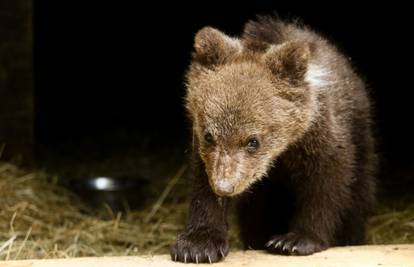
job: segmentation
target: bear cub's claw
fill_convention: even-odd
[[[323,243],[323,242],[311,237],[301,234],[291,232],[284,235],[276,235],[271,238],[265,245],[268,252],[276,254],[293,255],[309,255],[326,249],[328,246]]]
[[[227,256],[229,249],[228,242],[225,234],[215,230],[209,229],[199,230],[190,232],[186,232],[180,235],[170,249],[170,252],[172,260],[187,263],[213,263],[222,260]]]

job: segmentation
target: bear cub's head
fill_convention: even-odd
[[[196,34],[194,46],[193,60],[187,74],[187,85],[186,106],[193,124],[194,145],[204,163],[211,187],[218,196],[235,196],[245,191],[250,185],[264,177],[278,156],[306,132],[318,111],[317,102],[317,88],[320,84],[319,76],[323,70],[311,63],[312,45],[306,42],[290,41],[279,44],[269,44],[265,49],[257,50],[249,48],[244,39],[232,38],[217,30],[206,26]]]

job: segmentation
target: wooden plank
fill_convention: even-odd
[[[28,166],[32,165],[33,141],[34,106],[32,67],[32,0],[13,0],[11,1],[0,1],[0,23],[1,27],[0,34],[0,141],[0,160],[14,160]]]
[[[389,267],[393,266],[410,267],[414,267],[414,244],[409,245],[364,246],[346,247],[340,247],[332,248],[326,251],[307,256],[290,256],[272,255],[262,251],[241,251],[230,253],[225,261],[213,265],[215,266],[243,266],[262,267],[267,266],[290,267],[295,266],[318,267],[346,267],[350,266],[373,267]],[[12,261],[0,262],[0,267],[105,267],[161,267],[184,266],[184,264],[173,262],[168,255],[156,255],[154,256],[103,257],[79,258],[65,259]],[[189,264],[185,266],[194,266],[195,264]]]

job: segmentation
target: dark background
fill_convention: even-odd
[[[376,105],[376,117],[378,133],[383,160],[381,164],[383,172],[390,180],[413,180],[414,146],[412,123],[412,57],[411,26],[412,18],[409,7],[400,5],[395,2],[363,6],[349,2],[340,3],[333,1],[326,5],[306,4],[293,1],[266,1],[234,2],[225,6],[221,3],[209,1],[196,1],[190,4],[168,4],[155,1],[149,3],[135,4],[125,1],[100,1],[95,3],[84,1],[40,1],[34,1],[34,62],[37,154],[41,154],[44,148],[49,151],[63,143],[75,144],[85,139],[99,141],[102,136],[106,138],[122,138],[118,145],[127,149],[139,145],[140,140],[151,139],[152,144],[162,144],[166,148],[187,142],[189,126],[182,105],[184,92],[183,75],[190,59],[193,37],[197,30],[206,25],[214,26],[231,35],[239,35],[246,20],[255,18],[255,14],[271,14],[276,11],[281,17],[298,17],[334,41],[353,61],[370,86]]]

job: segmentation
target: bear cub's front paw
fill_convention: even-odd
[[[171,247],[170,252],[172,260],[187,263],[193,262],[198,263],[204,262],[209,263],[217,262],[225,258],[228,253],[229,249],[226,233],[221,232],[214,229],[205,228],[207,229],[200,229],[182,233]]]
[[[270,253],[290,255],[309,255],[326,249],[328,246],[321,241],[306,235],[291,232],[284,235],[276,235],[271,238],[269,242],[266,243],[266,248]]]

